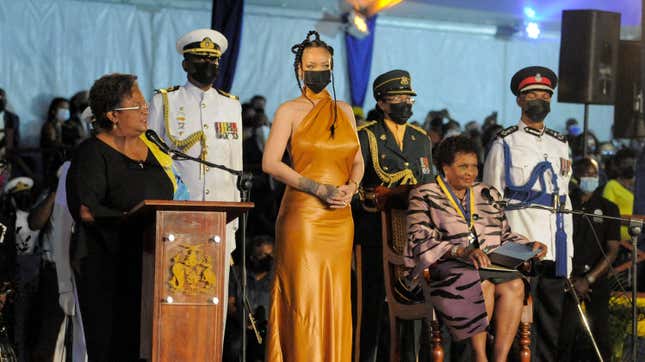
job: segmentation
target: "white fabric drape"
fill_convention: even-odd
[[[112,3],[63,0],[28,0],[18,1],[0,0],[0,87],[7,90],[9,105],[22,119],[21,133],[28,143],[36,144],[48,104],[53,96],[69,97],[77,91],[89,88],[94,80],[105,73],[122,72],[137,74],[143,92],[149,99],[154,89],[185,83],[185,74],[181,67],[181,58],[175,51],[175,41],[182,34],[192,29],[210,26],[210,11],[142,7]],[[559,40],[499,40],[491,36],[432,30],[413,26],[400,27],[378,20],[376,28],[374,54],[370,81],[383,72],[398,68],[410,71],[413,85],[418,94],[413,119],[422,123],[428,110],[447,108],[453,117],[463,123],[473,120],[481,120],[492,111],[498,110],[500,123],[515,125],[520,114],[509,88],[510,79],[514,72],[523,66],[540,64],[558,70]],[[275,11],[259,12],[257,7],[248,7],[245,11],[241,49],[232,92],[245,101],[255,94],[267,96],[267,111],[270,117],[281,102],[298,94],[293,71],[293,56],[290,51],[291,46],[302,40],[309,29],[317,29],[334,48],[336,88],[338,99],[349,101],[349,95],[344,44],[339,22],[321,21],[322,14],[295,16]],[[590,125],[600,139],[609,139],[614,107],[591,106]],[[567,117],[583,118],[583,106],[554,102],[548,121],[550,128],[562,130]],[[366,111],[374,105],[370,84],[365,106]]]

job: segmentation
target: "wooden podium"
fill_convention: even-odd
[[[230,267],[226,253],[226,225],[247,210],[253,207],[253,203],[146,200],[132,210],[130,220],[132,228],[143,228],[143,251],[140,356],[150,361],[221,361],[224,323],[226,312],[223,307],[225,272]]]

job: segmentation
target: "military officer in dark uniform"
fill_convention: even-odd
[[[406,123],[412,115],[415,93],[411,86],[411,79],[409,73],[403,70],[392,70],[377,77],[373,84],[373,92],[376,102],[376,117],[358,127],[358,133],[365,165],[365,172],[359,192],[360,202],[354,202],[355,242],[357,246],[357,256],[361,255],[362,263],[362,289],[364,293],[362,300],[362,316],[360,338],[360,356],[361,361],[372,360],[378,345],[387,345],[388,331],[381,327],[387,315],[383,269],[382,245],[380,215],[375,208],[374,190],[378,185],[391,188],[403,185],[413,185],[427,183],[433,181],[430,139],[422,128]],[[379,359],[388,359],[388,352],[381,348],[378,352]],[[415,348],[402,346],[402,357],[406,356],[405,352]]]

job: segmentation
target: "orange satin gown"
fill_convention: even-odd
[[[351,360],[352,340],[352,325],[350,283],[350,271],[354,228],[350,207],[331,209],[316,197],[288,186],[281,202],[276,228],[276,270],[272,293],[272,304],[269,319],[266,361],[308,362],[325,361],[342,362]],[[300,174],[317,182],[338,186],[348,183],[354,158],[360,147],[357,134],[346,115],[338,107],[335,136],[331,139],[329,129],[333,120],[333,101],[326,90],[316,95],[307,93],[308,97],[320,99],[312,111],[308,113],[294,131],[290,141],[290,151],[293,168]]]

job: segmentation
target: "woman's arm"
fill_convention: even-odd
[[[404,251],[405,261],[407,267],[415,268],[412,272],[413,277],[420,275],[423,271],[445,255],[449,254],[454,244],[448,241],[441,241],[434,222],[431,218],[431,207],[420,189],[422,188],[417,188],[410,191],[407,219],[408,242]]]
[[[263,171],[289,186],[318,197],[332,207],[345,207],[342,201],[338,200],[339,193],[338,189],[334,185],[322,184],[301,175],[282,161],[292,130],[292,121],[295,115],[288,102],[280,106],[276,113],[264,150],[262,162],[262,167]]]
[[[355,118],[351,106],[344,102],[339,102],[339,105],[342,111],[350,121],[351,124],[356,135],[356,141],[359,145],[353,161],[349,179],[346,184],[339,187],[339,191],[343,194],[342,200],[347,203],[350,203],[353,196],[357,191],[364,174],[364,161],[363,159],[357,132]]]
[[[113,209],[103,204],[103,200],[107,192],[107,182],[106,178],[107,166],[99,153],[95,148],[96,144],[92,143],[86,143],[77,149],[74,157],[71,162],[66,182],[67,194],[67,202],[69,210],[76,221],[93,222],[97,219],[102,218],[112,218],[124,216],[125,212]]]

